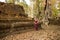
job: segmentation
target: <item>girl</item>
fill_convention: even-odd
[[[38,23],[39,23],[37,18],[35,18],[34,21],[34,29],[37,30],[38,30]]]

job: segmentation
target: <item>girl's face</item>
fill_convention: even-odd
[[[35,21],[36,23],[38,22],[36,21]]]
[[[36,18],[33,20],[37,21],[39,19]]]

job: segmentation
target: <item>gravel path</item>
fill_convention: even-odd
[[[41,29],[37,31],[32,29],[33,30],[29,30],[25,32],[12,34],[7,36],[2,39],[0,39],[1,40],[60,40],[60,26],[50,25],[50,26],[46,28],[48,29]]]

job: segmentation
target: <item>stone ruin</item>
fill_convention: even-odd
[[[17,5],[10,3],[6,3],[0,2],[0,19],[5,17],[6,18],[10,18],[8,17],[13,18],[11,17],[15,18],[26,17],[27,17],[27,15],[24,10],[23,6]]]

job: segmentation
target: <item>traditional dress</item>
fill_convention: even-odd
[[[38,30],[38,20],[35,20],[34,23],[34,29],[37,30]]]

